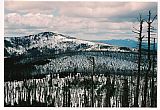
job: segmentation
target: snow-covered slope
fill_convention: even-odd
[[[133,51],[132,49],[125,47],[120,47],[102,43],[94,42],[78,39],[60,34],[55,33],[51,32],[43,32],[38,34],[20,37],[5,37],[4,41],[5,47],[4,46],[5,56],[5,76],[6,80],[10,75],[14,75],[21,74],[23,78],[25,76],[24,74],[28,75],[29,74],[33,75],[36,74],[49,74],[49,72],[54,72],[52,73],[61,72],[73,72],[75,68],[76,68],[78,72],[91,72],[92,68],[91,61],[90,63],[89,57],[94,57],[95,59],[95,72],[99,73],[108,72],[110,71],[110,73],[120,70],[123,74],[123,70],[128,71],[132,71],[137,69],[137,65],[135,62],[135,58],[136,60],[137,56]],[[9,70],[10,68],[10,71],[6,71]],[[12,71],[12,73],[9,72]]]
[[[128,49],[115,46],[112,46],[108,44],[98,43],[99,42],[94,42],[83,40],[78,39],[60,34],[55,33],[51,32],[44,32],[34,35],[32,35],[20,37],[5,37],[4,41],[5,45],[4,50],[5,48],[5,57],[10,56],[16,56],[23,55],[34,56],[42,54],[43,55],[53,54],[57,54],[66,52],[77,51],[83,51],[100,50],[119,51],[131,51],[131,49],[127,48]]]
[[[74,55],[72,56],[66,56],[54,59],[50,59],[50,62],[48,64],[42,65],[36,65],[36,69],[39,71],[37,72],[42,74],[44,73],[48,73],[50,71],[54,72],[52,73],[65,72],[74,72],[75,67],[77,70],[77,72],[91,72],[92,70],[92,64],[90,60],[89,59],[90,56],[88,55]],[[94,56],[95,64],[95,69],[94,71],[98,73],[111,72],[120,70],[123,71],[123,70],[128,71],[132,71],[137,69],[137,63],[121,59],[116,58],[112,56],[113,57],[98,56]]]

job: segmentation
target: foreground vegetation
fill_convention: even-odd
[[[110,75],[104,74],[94,75],[93,78],[93,82],[92,84],[92,79],[90,74],[86,75],[87,74],[78,73],[74,74],[70,74],[64,75],[58,74],[48,75],[42,78],[36,79],[34,78],[21,81],[8,81],[4,83],[4,100],[5,106],[42,106],[65,107],[91,107],[92,105],[92,100],[93,102],[93,106],[96,107],[134,107],[136,87],[136,76],[134,75],[130,76],[118,75],[114,74]],[[144,98],[143,96],[144,92],[144,79],[143,75],[140,79],[140,86],[138,104],[139,107],[142,107]],[[151,79],[150,77],[148,82],[147,101],[147,107],[151,107]],[[156,78],[154,78],[155,83],[154,88],[155,89],[154,102],[152,102],[154,105],[155,108],[157,105],[157,96],[156,98],[157,91],[157,87]],[[93,94],[92,91],[92,86],[93,88]],[[93,100],[92,98],[93,95]]]

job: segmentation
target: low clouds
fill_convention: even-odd
[[[14,1],[5,1],[5,35],[10,36],[18,34],[23,35],[28,34],[32,34],[44,31],[52,31],[61,33],[76,37],[82,39],[92,40],[101,39],[109,39],[122,38],[122,37],[126,38],[130,38],[134,36],[132,32],[132,28],[133,24],[138,24],[136,21],[136,17],[138,17],[138,13],[141,13],[146,16],[149,9],[152,9],[153,14],[157,13],[157,3],[147,2],[143,3],[139,2],[135,3],[131,2],[78,2],[49,2],[37,1],[33,2],[29,1],[22,2]]]

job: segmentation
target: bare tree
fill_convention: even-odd
[[[144,36],[142,36],[142,31],[143,25],[142,27],[144,20],[142,18],[141,14],[140,13],[139,18],[137,18],[139,22],[139,26],[140,24],[139,29],[137,29],[134,27],[132,27],[136,30],[132,32],[134,32],[134,33],[138,34],[138,40],[139,42],[138,47],[139,45],[138,54],[138,70],[137,79],[136,92],[134,104],[134,106],[138,107],[140,105],[138,105],[139,91],[140,78],[141,70],[141,57],[142,43],[142,38],[143,40]]]
[[[92,104],[91,102],[91,107],[94,107],[94,89],[93,91],[94,87],[94,83],[93,78],[94,73],[95,63],[94,57],[90,57],[88,60],[92,63],[92,75],[91,73],[92,81],[92,87],[91,91],[92,97],[91,95],[91,100]]]
[[[152,107],[156,106],[155,102],[156,98],[155,99],[156,95],[154,94],[155,92],[155,85],[154,81],[155,73],[154,68],[155,70],[155,57],[156,49],[155,44],[156,46],[155,41],[155,37],[154,40],[153,51],[152,64],[152,79],[151,83],[152,81],[151,88],[151,107]]]
[[[150,72],[151,68],[151,48],[150,50],[151,44],[151,34],[152,30],[151,32],[152,26],[151,25],[155,19],[156,19],[157,15],[154,16],[152,20],[151,17],[151,13],[149,10],[148,21],[146,21],[148,25],[148,32],[147,30],[148,34],[148,51],[147,49],[148,53],[148,67],[147,71],[145,75],[145,81],[144,94],[144,98],[143,105],[142,106],[146,107],[146,102],[147,102],[146,98],[147,96],[148,82],[148,76]]]
[[[122,100],[122,107],[129,107],[129,103],[128,99],[129,93],[128,80],[126,79],[124,79],[123,86]]]

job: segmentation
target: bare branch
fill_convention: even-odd
[[[155,27],[151,26],[149,27],[153,28]]]
[[[157,18],[157,14],[156,17],[155,15],[151,22],[151,23]]]
[[[134,37],[138,39],[140,38],[138,37]]]
[[[142,40],[145,36],[144,34],[142,37]]]
[[[143,20],[147,23],[150,23],[146,20]]]
[[[153,28],[155,29],[150,29],[153,31],[157,31],[157,29]]]
[[[151,39],[158,39],[155,37],[151,37]]]
[[[137,19],[140,23],[140,20],[137,16]]]
[[[139,20],[141,21],[142,18],[140,12],[139,15]]]
[[[152,32],[156,32],[154,31],[149,31]]]
[[[158,35],[156,34],[149,34],[152,35]]]
[[[154,30],[158,30],[156,28],[152,27],[149,29]]]
[[[140,32],[140,31],[133,26],[133,27],[136,31]]]
[[[137,33],[135,34],[140,34],[140,33],[132,30],[132,32]]]

